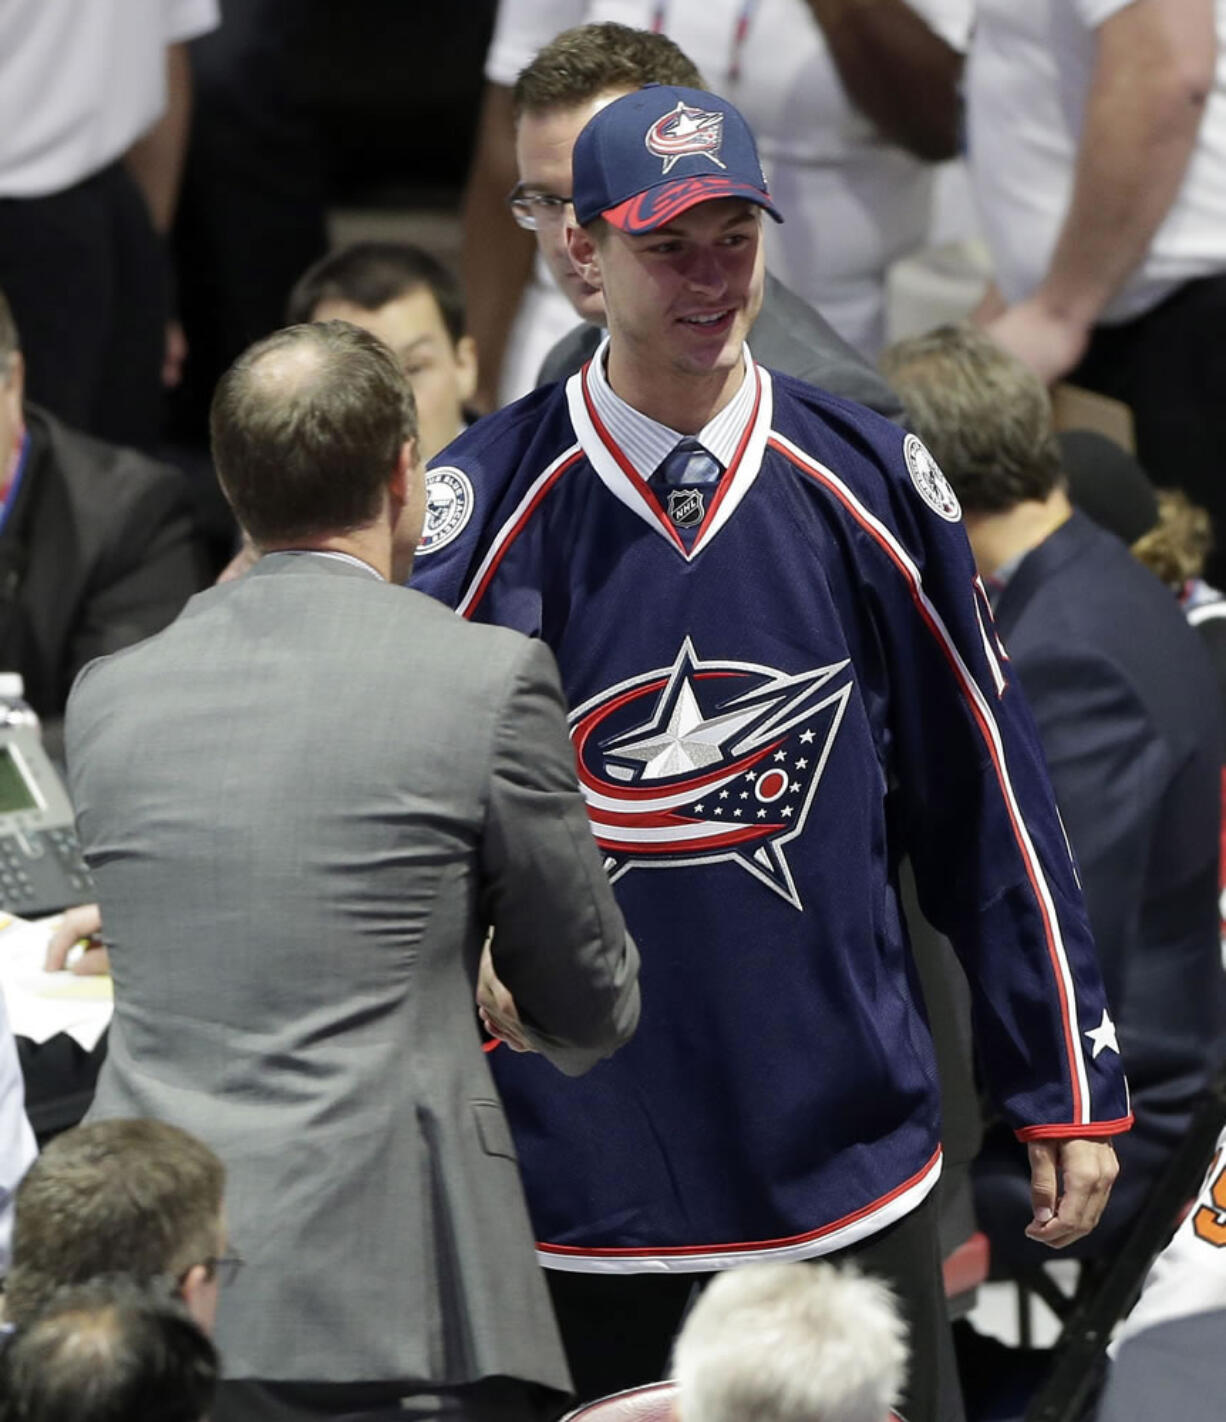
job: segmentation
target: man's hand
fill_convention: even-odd
[[[1089,332],[1087,328],[1067,319],[1060,318],[1035,299],[1027,299],[1010,306],[1000,315],[986,324],[986,331],[997,343],[1030,366],[1048,386],[1060,379],[1076,366],[1088,346]]]
[[[476,999],[481,1020],[487,1031],[517,1053],[532,1052],[536,1050],[524,1033],[513,996],[497,976],[492,963],[491,938],[487,938],[480,961]]]
[[[1113,1146],[1107,1141],[1074,1138],[1059,1140],[1039,1140],[1028,1143],[1031,1172],[1031,1191],[1034,1220],[1025,1228],[1026,1235],[1053,1248],[1061,1248],[1090,1232],[1099,1220],[1119,1170]]]
[[[110,970],[108,953],[99,936],[101,928],[100,910],[97,904],[87,904],[66,910],[47,947],[44,964],[45,972],[56,972],[65,969],[70,950],[78,943],[85,942],[85,951],[70,965],[70,971],[79,975],[108,974]]]

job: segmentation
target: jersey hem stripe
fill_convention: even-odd
[[[542,1267],[571,1272],[616,1273],[653,1272],[710,1272],[756,1261],[801,1259],[821,1256],[863,1240],[907,1215],[922,1202],[941,1177],[942,1155],[940,1146],[919,1170],[893,1190],[848,1215],[812,1231],[780,1239],[730,1244],[643,1248],[587,1248],[537,1243],[537,1257]]]

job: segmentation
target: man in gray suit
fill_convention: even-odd
[[[410,389],[391,352],[369,333],[338,322],[290,328],[255,345],[220,382],[212,413],[214,460],[238,519],[264,556],[246,577],[199,594],[163,634],[84,670],[66,718],[70,775],[85,855],[96,876],[115,980],[116,1016],[93,1115],[156,1115],[198,1133],[227,1164],[230,1232],[247,1263],[220,1306],[216,1338],[228,1372],[213,1419],[302,1416],[495,1418],[545,1416],[569,1382],[531,1238],[511,1136],[485,1064],[473,1000],[486,925],[494,929],[491,964],[519,1006],[517,1037],[566,1073],[581,1073],[630,1037],[638,1017],[637,962],[586,824],[554,661],[543,645],[495,628],[470,627],[432,601],[402,588],[425,506]]]

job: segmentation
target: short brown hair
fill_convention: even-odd
[[[212,451],[219,480],[241,526],[258,545],[354,531],[375,519],[402,444],[417,435],[416,409],[409,383],[392,351],[375,336],[342,320],[288,327],[252,345],[223,376],[213,398],[210,420]]]
[[[574,107],[611,89],[637,90],[652,82],[701,89],[706,87],[700,72],[682,50],[667,36],[611,22],[585,24],[562,32],[540,51],[517,77],[513,92],[514,115]]]
[[[0,1395],[6,1399],[5,1422],[205,1422],[214,1397],[220,1368],[216,1350],[182,1304],[161,1290],[121,1277],[101,1278],[56,1292],[45,1310],[12,1339],[3,1357]]]
[[[177,1279],[195,1264],[204,1262],[219,1251],[225,1170],[210,1147],[176,1126],[156,1120],[118,1118],[81,1125],[53,1139],[31,1166],[16,1192],[11,1267],[6,1283],[5,1304],[7,1320],[21,1327],[38,1313],[58,1288],[118,1271],[146,1282],[165,1275]]]
[[[1052,424],[1050,397],[1044,384],[1032,370],[973,325],[946,325],[899,342],[882,353],[881,369],[902,400],[909,423],[937,461],[967,513],[1000,513],[1028,500],[1045,500],[1063,481],[1061,455]]]
[[[320,259],[301,276],[288,301],[287,320],[290,324],[312,322],[316,309],[326,301],[342,301],[372,312],[422,287],[431,294],[454,346],[465,336],[466,322],[463,293],[457,276],[431,254],[407,242],[367,241],[349,245]]]

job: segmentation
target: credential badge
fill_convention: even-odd
[[[445,546],[458,536],[470,520],[475,502],[473,486],[468,476],[460,468],[446,466],[428,470],[425,476],[426,498],[426,514],[423,533],[416,552],[420,556],[432,553]]]
[[[909,433],[904,440],[904,456],[913,485],[926,504],[943,519],[952,523],[958,522],[962,515],[960,504],[955,493],[933,457],[918,437]]]

